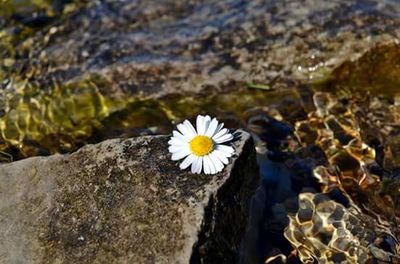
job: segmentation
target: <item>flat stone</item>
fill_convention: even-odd
[[[239,130],[235,132],[237,139],[233,144],[237,154],[223,172],[216,175],[196,175],[180,170],[176,163],[170,160],[168,150],[168,136],[148,136],[126,139],[113,139],[94,145],[87,145],[73,154],[30,158],[0,166],[0,263],[190,263],[208,263],[212,260],[221,263],[235,263],[246,224],[250,199],[259,183],[253,143],[248,133]]]

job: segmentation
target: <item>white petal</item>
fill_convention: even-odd
[[[192,154],[190,154],[190,155],[186,157],[182,163],[181,163],[179,167],[183,170],[189,167],[194,162],[196,157]]]
[[[205,129],[203,135],[207,132],[209,126],[211,121],[211,117],[207,115],[208,116],[205,116],[203,120],[203,124]]]
[[[229,130],[225,128],[223,129],[218,132],[212,137],[213,139],[214,140],[215,140],[224,135],[230,132],[229,131]]]
[[[206,174],[210,174],[210,169],[209,164],[206,160],[205,157],[206,156],[202,157],[203,165],[204,173]]]
[[[189,155],[190,153],[190,152],[189,148],[183,148],[182,150],[177,152],[173,153],[171,159],[174,161],[179,160]]]
[[[207,136],[211,138],[214,134],[215,133],[218,126],[218,122],[216,118],[213,118],[205,134],[205,136]]]
[[[193,163],[192,161],[191,172],[194,173],[200,174],[202,169],[202,158],[200,157],[195,156],[195,159]]]
[[[209,168],[211,174],[215,174],[217,171],[212,161],[209,156],[210,155],[207,155],[203,157],[205,162],[205,164],[207,164]]]
[[[228,154],[232,154],[234,153],[234,149],[232,147],[224,145],[221,145],[217,144],[216,146],[216,150],[219,150]]]
[[[191,140],[189,140],[183,135],[179,132],[175,130],[173,130],[173,137],[175,137],[180,140],[184,142],[188,142]]]
[[[197,168],[197,173],[200,174],[201,172],[201,170],[203,166],[203,157],[199,157]]]
[[[195,129],[191,123],[190,121],[186,120],[183,122],[184,126],[185,124],[187,128],[191,131],[193,135],[196,135],[197,133]]]
[[[191,165],[191,171],[192,173],[196,173],[197,169],[196,165],[197,167],[197,161],[199,157],[195,156],[194,155],[194,160]]]
[[[175,137],[171,137],[171,138],[168,142],[169,145],[178,146],[182,146],[188,143],[185,141],[180,140],[180,139]]]
[[[220,123],[217,128],[215,134],[219,132],[224,126],[224,123]]]
[[[204,117],[202,115],[198,115],[196,120],[196,124],[197,132],[199,135],[204,135],[206,129],[205,128]]]
[[[233,139],[233,135],[229,133],[230,134],[226,134],[216,139],[214,139],[215,142],[219,144],[219,143],[223,143],[229,141]]]
[[[210,158],[212,161],[216,169],[216,172],[221,172],[223,170],[224,166],[223,164],[217,156],[216,156],[213,152],[209,154]]]
[[[171,145],[168,149],[170,153],[174,153],[182,151],[186,149],[188,147],[184,145],[180,146],[174,145],[172,147]]]
[[[228,157],[231,157],[231,154],[224,152],[223,152],[219,150],[214,150],[212,153],[217,157],[218,157],[221,162],[226,165],[229,163]]]
[[[190,140],[196,135],[190,131],[190,130],[186,125],[182,124],[179,124],[178,123],[177,128],[183,135],[188,140]]]

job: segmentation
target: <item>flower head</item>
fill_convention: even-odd
[[[169,150],[172,155],[172,161],[184,159],[180,166],[181,169],[187,169],[191,164],[191,172],[199,174],[203,171],[207,174],[214,174],[222,171],[225,165],[229,163],[228,159],[233,155],[234,149],[230,146],[222,144],[232,140],[233,136],[228,129],[223,128],[224,124],[218,122],[216,118],[210,119],[212,117],[199,115],[196,121],[196,130],[191,123],[187,120],[177,126],[178,131],[174,130],[173,135],[168,143],[170,145]]]

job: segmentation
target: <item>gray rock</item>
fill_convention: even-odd
[[[233,143],[238,154],[219,175],[194,175],[186,171],[181,171],[175,162],[170,161],[167,146],[168,136],[150,136],[127,139],[117,139],[105,141],[96,145],[88,145],[69,155],[55,155],[47,157],[35,157],[0,166],[0,263],[189,263],[233,263],[237,257],[237,253],[246,224],[249,201],[258,184],[257,170],[253,143],[249,134],[240,130],[236,133],[239,139]]]

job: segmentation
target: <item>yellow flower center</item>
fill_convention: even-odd
[[[191,140],[189,144],[190,144],[190,148],[193,154],[194,154],[197,156],[204,156],[208,154],[213,151],[214,145],[212,139],[206,136],[198,135]]]

